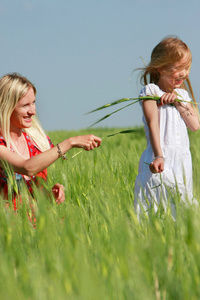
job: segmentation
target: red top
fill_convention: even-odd
[[[12,196],[14,204],[15,210],[16,208],[16,198],[18,188],[19,190],[20,182],[24,181],[26,184],[31,194],[32,192],[32,185],[33,181],[36,185],[39,185],[39,180],[37,179],[43,178],[45,181],[47,178],[47,169],[45,169],[37,174],[32,176],[31,176],[29,180],[27,180],[23,174],[13,173],[11,175],[12,177],[9,176],[4,168],[0,168],[0,190],[4,195],[7,200],[8,198],[8,181],[12,186],[13,191],[12,192],[13,196]],[[40,153],[41,153],[41,151],[33,142],[27,134],[23,131],[24,136],[27,142],[28,147],[29,151],[30,157],[32,157]],[[2,136],[0,136],[0,145],[6,146],[6,142]],[[49,137],[47,135],[51,148],[54,147]],[[11,145],[10,150],[14,152],[15,152]],[[13,179],[13,183],[12,185],[12,181]],[[17,182],[17,187],[16,185]]]

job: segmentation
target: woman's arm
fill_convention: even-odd
[[[156,101],[152,100],[145,100],[147,101],[143,101],[143,109],[144,115],[146,119],[148,127],[149,127],[150,139],[152,147],[154,154],[155,157],[157,157],[150,165],[150,170],[154,173],[161,173],[164,169],[164,162],[163,155],[160,143],[160,132],[158,114],[158,109]]]
[[[8,163],[12,167],[14,172],[25,175],[30,176],[34,175],[48,167],[54,162],[58,159],[59,155],[57,146],[54,147],[48,150],[30,158],[26,160],[17,154],[12,152],[8,148],[4,146],[0,146],[0,164],[3,168],[3,161]],[[97,137],[93,135],[86,135],[82,136],[72,137],[63,141],[59,145],[61,150],[63,154],[70,150],[72,148],[83,148],[88,151],[100,146],[101,142],[101,138]]]

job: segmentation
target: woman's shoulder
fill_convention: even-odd
[[[28,132],[23,131],[23,134],[26,140],[29,145],[34,144],[32,138],[26,133]]]
[[[0,136],[0,145],[6,146],[6,142],[4,138],[2,137],[4,136]]]
[[[53,149],[54,145],[51,140],[49,136],[48,135],[46,136],[50,146],[51,149],[52,147]]]
[[[27,142],[30,148],[31,147],[35,148],[41,151],[39,146],[37,144],[27,133],[28,132],[23,131],[23,133]],[[49,143],[51,149],[52,147],[53,149],[54,145],[51,140],[49,136],[47,134],[46,137]]]

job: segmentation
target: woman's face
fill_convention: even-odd
[[[169,92],[173,92],[171,91],[176,88],[180,88],[181,84],[188,78],[190,71],[191,64],[188,61],[188,57],[186,56],[184,56],[181,60],[175,63],[167,68],[158,70],[160,74],[159,82],[162,82],[162,86],[164,83],[165,89],[165,91]]]
[[[35,115],[36,111],[35,102],[35,96],[34,92],[32,88],[30,88],[25,96],[20,99],[17,104],[14,110],[11,115],[10,122],[10,129],[12,130],[16,129],[14,130],[20,129],[27,128],[31,127],[32,123],[32,116]]]

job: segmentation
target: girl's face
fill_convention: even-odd
[[[164,91],[167,92],[171,92],[176,88],[180,88],[180,87],[184,80],[188,78],[190,70],[191,65],[189,61],[188,63],[188,57],[185,55],[181,60],[166,68],[160,69],[158,69],[160,76],[158,84],[160,87],[164,87]]]
[[[32,123],[32,116],[35,115],[36,111],[35,104],[35,96],[34,92],[32,88],[30,88],[25,96],[20,99],[17,104],[11,115],[10,122],[10,129],[15,131],[19,129],[27,128],[31,127]]]

